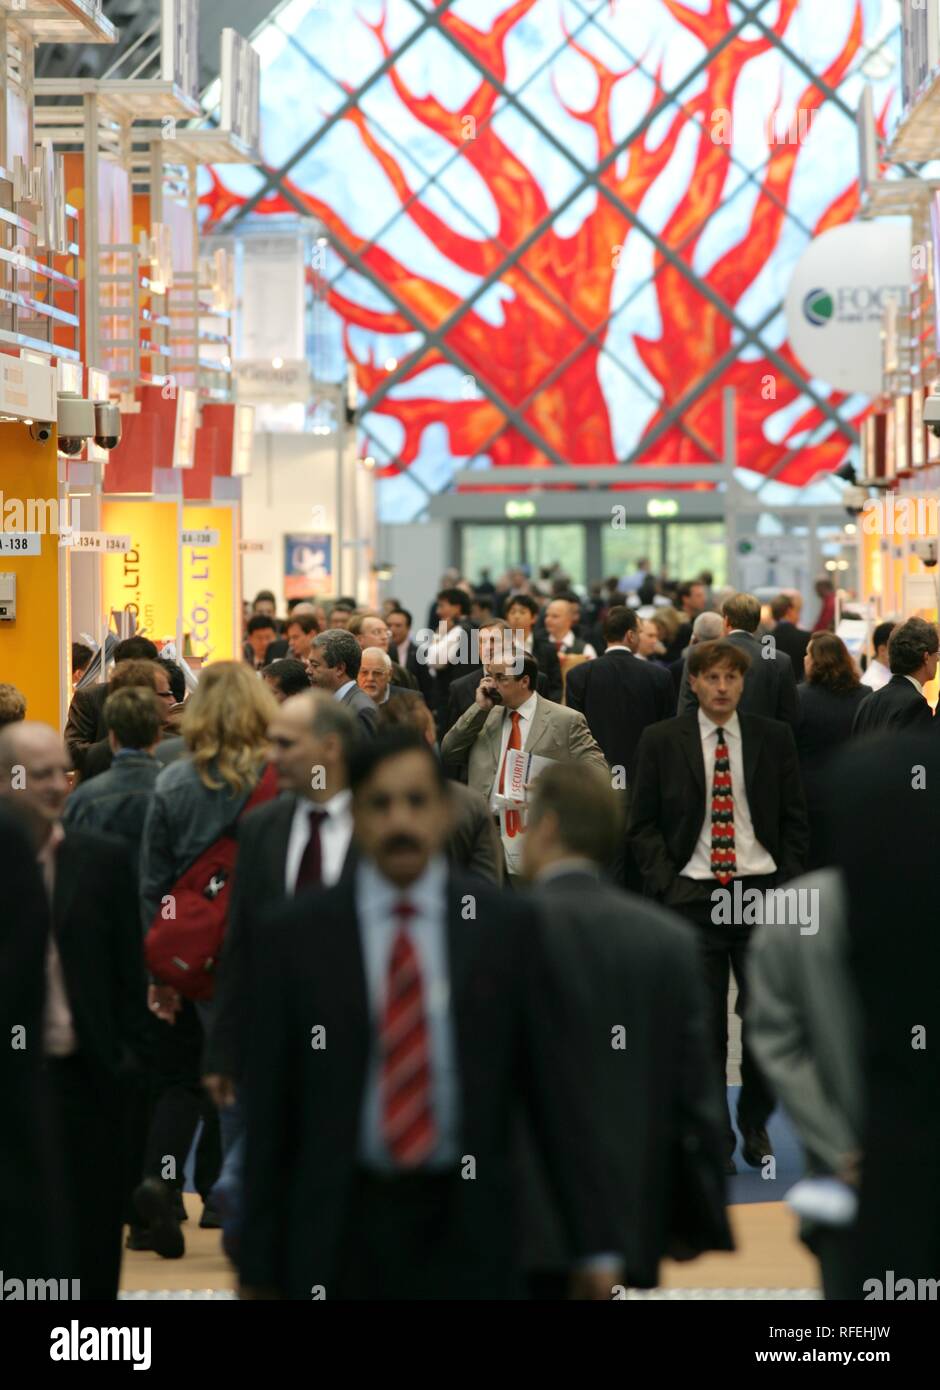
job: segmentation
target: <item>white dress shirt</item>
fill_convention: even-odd
[[[777,866],[772,856],[756,838],[748,804],[744,774],[743,745],[738,716],[735,712],[724,728],[731,772],[734,813],[736,877],[774,874]],[[681,871],[681,876],[705,882],[714,877],[711,868],[711,816],[712,788],[718,728],[699,707],[698,718],[705,772],[705,814],[700,834],[691,858]]]
[[[451,1169],[459,1160],[461,1104],[454,1011],[452,1007],[448,942],[447,861],[440,855],[430,861],[423,875],[404,891],[386,880],[372,861],[363,857],[356,870],[355,887],[357,923],[349,923],[354,931],[358,925],[373,1032],[367,1076],[360,1117],[359,1161],[372,1171],[395,1170],[396,1164],[387,1151],[382,1132],[382,1106],[380,1033],[386,1001],[390,957],[399,925],[393,907],[404,898],[416,910],[406,930],[415,950],[422,979],[422,996],[428,1032],[431,1096],[437,1140],[422,1169]]]
[[[437,674],[438,670],[457,664],[455,654],[461,643],[467,640],[467,632],[458,624],[454,624],[442,638],[436,637],[431,641],[427,653],[427,664],[433,674]]]
[[[861,684],[875,691],[882,689],[891,679],[891,671],[879,660],[874,657],[861,677]]]
[[[906,674],[906,678],[923,698],[923,688],[920,682],[911,674]]]
[[[285,885],[288,896],[294,893],[302,859],[310,837],[310,813],[316,809],[326,814],[320,826],[321,860],[321,879],[324,886],[331,886],[339,879],[352,835],[351,791],[344,789],[325,802],[316,803],[305,798],[298,798],[291,824],[286,858]]]
[[[512,729],[511,711],[504,707],[504,716],[500,742],[500,751],[491,796],[491,812],[498,814],[495,799],[498,794],[500,774],[506,754]],[[519,728],[521,750],[525,749],[526,744],[537,707],[538,697],[536,692],[515,711],[520,715]]]
[[[342,700],[350,689],[357,686],[357,682],[354,680],[348,680],[334,692],[334,698],[338,700]]]

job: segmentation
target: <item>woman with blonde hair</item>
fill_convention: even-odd
[[[142,920],[145,934],[174,898],[177,882],[210,849],[232,830],[250,798],[267,800],[277,792],[273,769],[268,769],[267,729],[278,708],[268,686],[243,662],[218,662],[205,667],[185,709],[181,730],[188,753],[159,773],[142,833],[140,867]],[[183,1169],[200,1117],[204,1123],[203,1142],[208,1139],[214,1152],[207,1163],[197,1162],[196,1180],[204,1202],[218,1175],[221,1159],[217,1114],[205,1096],[200,1077],[205,1032],[212,1019],[212,1000],[193,1003],[167,984],[152,982],[148,999],[152,1025],[155,1102],[143,1162],[144,1179],[133,1196],[142,1225],[130,1229],[129,1248],[154,1250],[167,1259],[181,1256],[185,1248],[180,1224]],[[201,1224],[216,1226],[219,1219],[204,1207]],[[173,1177],[165,1179],[167,1156],[175,1159]]]

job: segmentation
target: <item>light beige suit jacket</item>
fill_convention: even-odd
[[[488,805],[499,767],[503,721],[509,719],[509,710],[500,705],[487,712],[474,702],[459,718],[442,741],[443,761],[468,764],[468,785],[482,794]],[[585,761],[607,774],[609,770],[601,750],[595,741],[582,714],[537,695],[537,704],[524,751],[560,762]]]

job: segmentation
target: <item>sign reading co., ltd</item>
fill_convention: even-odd
[[[202,662],[235,659],[235,606],[233,549],[234,541],[234,512],[228,507],[185,506],[181,542],[183,549],[183,596],[184,634],[188,640],[187,653]]]

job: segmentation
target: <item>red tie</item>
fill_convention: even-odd
[[[721,884],[727,884],[737,873],[735,843],[733,786],[731,775],[729,753],[724,730],[718,727],[712,787],[711,828],[711,871]]]
[[[382,1132],[389,1154],[402,1166],[413,1167],[422,1163],[433,1149],[436,1137],[431,1095],[430,1051],[419,960],[407,926],[416,911],[410,903],[402,901],[394,909],[398,927],[390,956],[386,1000],[380,1035],[381,1058]]]
[[[522,751],[521,731],[520,727],[521,717],[518,711],[511,711],[511,729],[509,739],[503,757],[499,780],[498,791],[500,795],[504,795],[506,768],[509,749]],[[518,833],[519,825],[519,814],[514,811],[508,811],[506,815],[506,831],[509,836],[513,836]]]
[[[309,837],[302,856],[295,886],[295,894],[308,887],[319,887],[322,883],[322,854],[321,831],[322,822],[326,817],[326,812],[312,808],[308,812]]]

